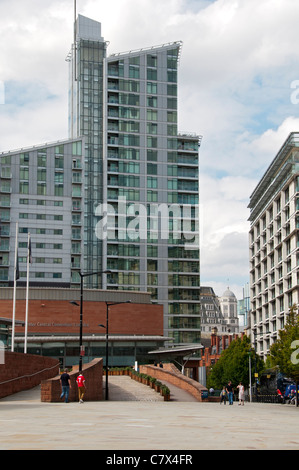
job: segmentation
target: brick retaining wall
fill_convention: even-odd
[[[57,359],[36,355],[5,351],[4,358],[4,364],[0,364],[0,399],[18,392],[28,390],[40,384],[42,380],[45,380],[59,374],[59,363]]]
[[[207,388],[202,385],[198,382],[183,375],[173,364],[169,363],[170,364],[163,364],[163,368],[158,367],[150,365],[140,365],[139,369],[141,373],[144,373],[156,378],[162,382],[163,380],[172,384],[188,392],[194,396],[198,401],[206,401],[209,399],[202,399],[202,391],[207,391]]]
[[[83,365],[83,371],[82,371],[86,381],[86,392],[84,397],[84,401],[99,401],[103,399],[102,380],[103,382],[103,361],[100,357],[99,359],[95,359],[89,363]],[[41,387],[41,402],[60,402],[61,387],[60,374],[51,379],[42,382]],[[76,380],[79,372],[77,366],[69,373],[71,381],[71,385],[69,397],[70,402],[78,401],[78,390]]]

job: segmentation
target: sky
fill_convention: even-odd
[[[248,234],[250,228],[248,206],[251,194],[290,133],[299,130],[299,63],[298,30],[299,0],[155,0],[77,0],[77,12],[102,23],[102,36],[109,42],[108,55],[176,41],[183,41],[179,67],[179,131],[202,135],[200,154],[200,219],[201,285],[213,287],[215,294],[221,296],[228,285],[238,299],[242,298],[243,286],[249,281]],[[73,40],[73,0],[0,0],[0,152],[68,138],[68,64],[65,60]]]

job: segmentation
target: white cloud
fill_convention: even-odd
[[[230,277],[231,283],[236,284],[236,278],[241,285],[246,283],[248,276],[249,263],[248,254],[248,232],[250,227],[248,220],[249,212],[247,208],[249,195],[255,185],[256,181],[240,176],[228,176],[217,180],[206,175],[201,177],[201,220],[201,282],[205,285],[210,285],[212,280],[222,283],[227,283],[226,279]]]
[[[278,152],[280,148],[290,133],[295,131],[299,131],[299,117],[290,116],[285,119],[277,129],[269,129],[264,133],[252,142],[253,147],[254,147],[256,152],[267,154],[267,156],[274,157]]]
[[[248,220],[249,214],[248,203],[252,193],[264,171],[272,161],[290,133],[299,130],[299,118],[287,117],[277,129],[270,129],[255,139],[248,138],[247,147],[245,151],[242,145],[239,149],[240,155],[246,155],[245,163],[250,165],[251,170],[259,171],[255,177],[236,175],[228,168],[228,176],[214,177],[208,174],[201,174],[201,225],[201,281],[207,286],[212,278],[221,284],[229,277],[235,285],[239,279],[239,285],[245,284],[249,278],[249,265],[248,234],[250,227]]]
[[[63,140],[67,138],[67,116],[66,101],[60,110],[60,102],[55,99],[50,102],[40,103],[39,105],[31,108],[21,108],[10,114],[2,116],[0,112],[1,134],[1,147],[0,151],[14,150],[25,147],[29,147],[45,143],[59,140]]]

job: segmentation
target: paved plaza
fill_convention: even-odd
[[[248,403],[243,406],[214,403],[203,403],[195,401],[188,393],[171,386],[172,401],[164,402],[162,397],[151,389],[124,376],[109,378],[109,401],[77,403],[41,403],[40,398],[40,387],[30,391],[22,392],[0,400],[0,450],[112,450],[153,450],[163,452],[167,451],[216,450],[299,450],[299,407],[288,405]]]

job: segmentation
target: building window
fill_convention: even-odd
[[[148,68],[147,71],[147,79],[150,80],[157,80],[157,70],[155,69]]]
[[[19,186],[19,190],[20,194],[29,194],[29,183],[27,182],[20,182]]]
[[[150,175],[157,175],[157,166],[156,164],[148,163],[147,166],[147,173]]]
[[[63,192],[64,188],[63,184],[55,184],[54,191],[54,195],[57,196],[63,196]]]
[[[152,55],[148,54],[147,57],[147,66],[150,67],[157,67],[157,57],[156,55]]]
[[[29,153],[21,153],[19,159],[20,157],[20,165],[26,165],[26,167],[29,163]]]
[[[37,194],[40,195],[46,195],[46,183],[39,182],[38,184],[37,182]]]
[[[139,79],[140,77],[140,75],[139,66],[130,64],[129,67],[129,76],[130,78]]]
[[[147,201],[150,202],[157,202],[158,200],[158,195],[157,191],[147,191]]]
[[[24,168],[24,167],[22,168],[21,166],[19,173],[20,180],[24,180],[28,181],[29,179],[29,168]]]
[[[157,94],[157,83],[155,82],[147,82],[147,93],[150,94]]]
[[[157,189],[157,178],[153,177],[147,177],[147,187],[151,189]]]

